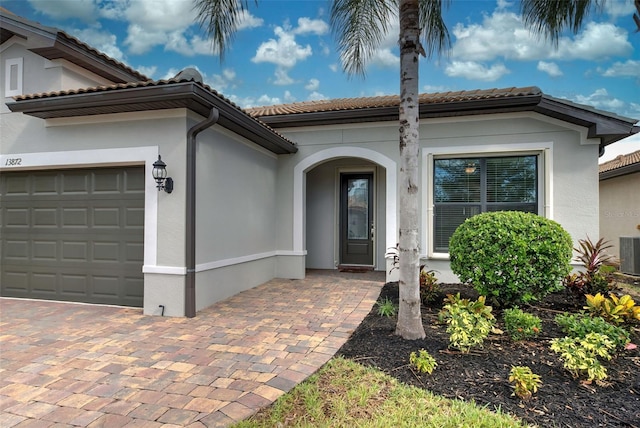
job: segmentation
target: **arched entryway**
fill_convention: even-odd
[[[340,264],[371,265],[378,269],[385,269],[384,254],[386,248],[396,245],[396,195],[397,191],[396,172],[396,163],[378,152],[357,147],[338,147],[317,152],[301,161],[294,169],[294,218],[293,224],[294,252],[306,252],[306,268],[334,269]],[[349,251],[357,253],[366,249],[359,245],[367,239],[350,241],[348,246],[345,237],[371,232],[371,260],[350,256]],[[366,209],[361,201],[354,203],[354,196],[365,192],[365,187],[368,197],[363,199],[370,203],[366,212],[357,212]],[[352,225],[350,231],[346,222],[361,218],[365,219],[361,225]]]

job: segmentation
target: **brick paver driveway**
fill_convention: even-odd
[[[274,280],[200,311],[194,319],[143,316],[140,309],[0,298],[0,427],[51,427],[78,426],[101,427],[168,427],[179,426],[200,427],[225,426],[249,416],[270,403],[314,372],[330,359],[371,309],[384,281],[384,273],[340,274],[329,271],[309,271],[306,280]]]

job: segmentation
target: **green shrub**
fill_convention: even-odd
[[[555,316],[555,321],[568,336],[574,338],[585,338],[590,333],[598,333],[604,335],[619,349],[623,349],[630,341],[630,336],[628,331],[621,327],[610,324],[603,318],[598,316],[592,317],[584,313],[576,314],[570,314],[566,313]]]
[[[391,300],[389,298],[385,298],[384,300],[376,302],[376,304],[378,307],[378,314],[381,316],[391,317],[396,315],[398,308],[396,304]]]
[[[536,337],[541,330],[541,319],[534,315],[523,312],[520,308],[506,309],[503,314],[503,318],[506,330],[512,339],[517,341],[532,337]]]
[[[482,295],[487,296],[499,305],[512,306],[519,303],[527,303],[541,298],[551,292],[561,289],[561,281],[571,270],[570,262],[572,255],[572,241],[570,236],[558,223],[534,214],[513,211],[511,212],[488,212],[471,217],[458,227],[452,236],[449,247],[452,272],[456,273],[462,282],[469,283]]]
[[[509,374],[509,382],[514,384],[514,394],[524,400],[531,398],[532,394],[536,392],[542,383],[540,376],[532,372],[530,368],[526,366],[513,366]]]
[[[440,319],[445,321],[448,325],[446,332],[449,333],[449,338],[451,345],[463,352],[468,353],[471,347],[481,345],[492,329],[495,322],[495,318],[492,314],[492,306],[485,306],[485,296],[480,296],[475,302],[468,299],[461,299],[459,292],[456,296],[448,295],[442,310],[439,315]]]
[[[429,354],[425,349],[420,349],[418,354],[415,352],[411,352],[410,357],[410,364],[414,367],[420,372],[424,373],[431,374],[437,365],[435,358]]]
[[[582,374],[586,374],[588,381],[599,380],[603,380],[607,378],[607,373],[606,369],[602,364],[598,357],[608,360],[612,359],[609,351],[614,349],[614,345],[607,336],[597,333],[589,333],[583,338],[577,338],[565,337],[560,339],[556,338],[551,341],[551,350],[562,355],[559,355],[563,361],[565,368],[570,371],[576,379]]]

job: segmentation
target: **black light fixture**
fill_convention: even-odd
[[[153,177],[157,184],[158,191],[163,190],[168,193],[171,193],[173,190],[173,180],[171,177],[167,177],[166,165],[161,159],[160,154],[157,161],[153,163],[153,168],[152,173]]]

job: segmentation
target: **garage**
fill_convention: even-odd
[[[0,200],[1,246],[0,250],[1,284],[1,296],[132,306],[141,307],[143,302],[144,216],[144,167],[123,167],[118,168],[105,168],[13,172],[3,172],[0,176]]]

